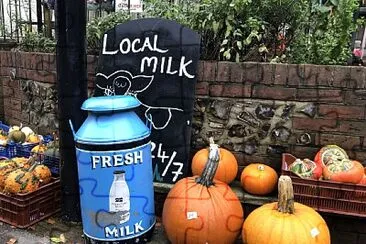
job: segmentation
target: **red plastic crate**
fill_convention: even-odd
[[[59,178],[52,178],[51,182],[41,187],[35,191],[30,193],[13,195],[7,195],[0,193],[0,221],[7,223],[19,228],[26,228],[42,220],[51,216],[60,211],[61,207],[61,186]]]
[[[287,175],[291,177],[293,184],[295,201],[306,205],[313,208],[318,211],[360,217],[366,217],[366,185],[362,185],[343,183],[329,181],[306,179],[302,179],[295,174],[288,170],[288,166],[293,163],[296,159],[293,155],[286,153],[282,155],[282,175]]]

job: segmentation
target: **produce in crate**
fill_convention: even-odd
[[[50,170],[47,166],[39,164],[34,168],[33,173],[40,181],[42,184],[46,184],[50,182],[51,180],[52,175]]]
[[[351,183],[355,184],[359,183],[362,179],[364,175],[364,168],[361,163],[355,160],[351,160],[345,159],[341,162],[337,161],[333,162],[331,161],[326,164],[323,169],[323,177],[325,180],[329,180],[346,183]]]
[[[256,163],[252,163],[245,167],[241,174],[241,184],[244,190],[252,194],[259,195],[265,195],[271,193],[275,188],[278,180],[278,176],[275,170],[269,166],[264,164]]]
[[[31,167],[31,168],[27,170],[25,169],[19,168],[14,171],[13,171],[6,177],[5,182],[4,189],[4,193],[16,194],[19,193],[25,193],[32,192],[38,189],[39,185],[39,180],[33,173],[33,167]]]
[[[236,195],[226,183],[218,180],[214,180],[214,176],[216,172],[220,160],[219,147],[211,141],[208,158],[206,165],[201,176],[196,176],[184,178],[177,182],[169,192],[164,204],[162,217],[162,221],[168,238],[172,243],[192,243],[203,244],[208,243],[212,244],[233,243],[240,233],[243,221],[243,209],[241,204]]]
[[[334,162],[341,162],[346,159],[349,159],[349,157],[344,149],[336,145],[329,145],[322,147],[317,153],[314,159],[314,162],[321,166],[325,165],[329,162],[331,161]]]
[[[324,180],[328,180],[345,183],[351,183],[355,184],[359,183],[362,179],[364,174],[364,168],[361,163],[355,160],[350,159],[346,152],[338,146],[334,145],[328,145],[323,147],[322,147],[316,155],[314,160],[317,164],[322,166],[323,170],[322,175]]]
[[[18,166],[14,161],[10,160],[1,160],[0,163],[0,191],[2,191],[4,189],[5,181],[6,178],[10,173],[18,168]]]
[[[48,167],[37,162],[35,157],[26,158],[22,157],[16,157],[14,158],[0,161],[0,188],[1,192],[10,194],[25,193],[31,192],[37,190],[39,186],[49,183],[51,180],[51,173]]]
[[[300,159],[296,159],[288,168],[290,171],[302,178],[309,179],[320,179],[322,176],[323,171],[322,169],[322,165],[317,164],[313,161],[309,159],[306,158],[302,160]]]
[[[26,140],[26,136],[22,131],[18,130],[11,130],[13,131],[9,132],[8,136],[8,140],[11,141],[15,142],[16,143],[24,143]]]
[[[296,243],[313,244],[331,244],[329,228],[323,218],[312,208],[294,201],[294,196],[292,182],[290,176],[281,176],[278,182],[278,202],[270,203],[264,205],[251,212],[244,222],[242,232],[242,237],[243,243],[250,244],[266,244],[270,243],[283,244],[292,244]]]
[[[31,152],[34,153],[42,154],[47,150],[47,146],[43,144],[39,144],[37,145],[31,149]]]
[[[228,150],[223,148],[219,148],[220,154],[220,159],[219,163],[214,179],[222,181],[229,184],[234,180],[237,175],[238,169],[238,164],[236,159],[234,155]],[[205,148],[198,151],[194,156],[192,160],[192,164],[191,166],[193,175],[201,175],[204,169],[208,159],[209,153],[209,149]]]

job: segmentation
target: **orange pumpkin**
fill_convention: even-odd
[[[362,179],[358,184],[365,185],[366,185],[366,167],[364,167],[364,175]]]
[[[278,176],[275,170],[269,166],[262,164],[258,163],[254,163],[245,167],[241,175],[241,184],[244,190],[252,194],[259,195],[265,195],[271,193],[275,188],[278,180]]]
[[[211,144],[208,161],[201,176],[197,176],[184,178],[177,182],[168,194],[163,207],[162,220],[166,234],[171,243],[187,243],[204,244],[208,243],[213,244],[233,243],[239,235],[242,227],[244,211],[241,204],[236,195],[226,183],[213,179],[220,160],[219,155],[219,149],[217,145]]]
[[[40,138],[39,136],[35,134],[31,134],[31,136],[30,134],[27,140],[29,143],[38,143],[40,142]]]
[[[349,158],[345,150],[340,147],[336,145],[328,145],[323,147],[317,152],[317,153],[314,159],[314,162],[321,166],[325,165],[330,162],[342,161]]]
[[[288,176],[280,176],[278,187],[279,191],[278,202],[270,203],[264,205],[252,211],[246,219],[243,225],[242,234],[243,243],[250,244],[266,244],[270,243],[281,244],[292,244],[296,243],[311,244],[330,244],[331,242],[329,229],[323,218],[313,209],[305,205],[293,201],[294,197],[291,178]]]
[[[323,178],[326,180],[330,180],[339,182],[348,183],[358,184],[362,179],[364,175],[364,168],[361,163],[355,160],[347,160],[347,159],[340,162],[339,161],[331,162],[327,163],[323,168]]]
[[[238,164],[236,159],[234,155],[229,151],[223,148],[219,148],[220,159],[219,163],[214,179],[222,181],[229,184],[234,180],[237,175],[238,169]],[[193,175],[198,175],[202,174],[203,170],[208,159],[209,151],[207,148],[199,150],[193,157],[191,167]]]

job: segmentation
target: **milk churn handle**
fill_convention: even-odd
[[[71,119],[69,119],[69,123],[72,133],[75,139],[75,134],[76,136],[74,129]]]
[[[152,115],[150,114],[148,114],[148,116],[146,120],[146,125],[149,129],[151,132],[152,128]]]

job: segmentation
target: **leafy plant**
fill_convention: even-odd
[[[19,47],[21,50],[31,52],[44,52],[48,53],[55,52],[56,48],[56,44],[55,40],[52,39],[44,36],[42,34],[28,31],[24,35],[20,42]]]
[[[101,46],[101,40],[103,36],[104,33],[108,30],[121,23],[128,21],[131,17],[127,12],[120,11],[122,12],[118,12],[112,13],[102,17],[96,18],[91,21],[87,23],[87,41],[88,49],[91,50],[99,50]]]
[[[316,0],[307,1],[301,0],[308,5],[304,10],[304,16],[303,21],[297,29],[294,40],[291,44],[290,58],[289,62],[296,63],[333,64],[344,64],[351,56],[351,46],[352,34],[363,22],[359,20],[355,20],[354,13],[358,10],[359,4],[359,0],[328,0],[321,4]]]

